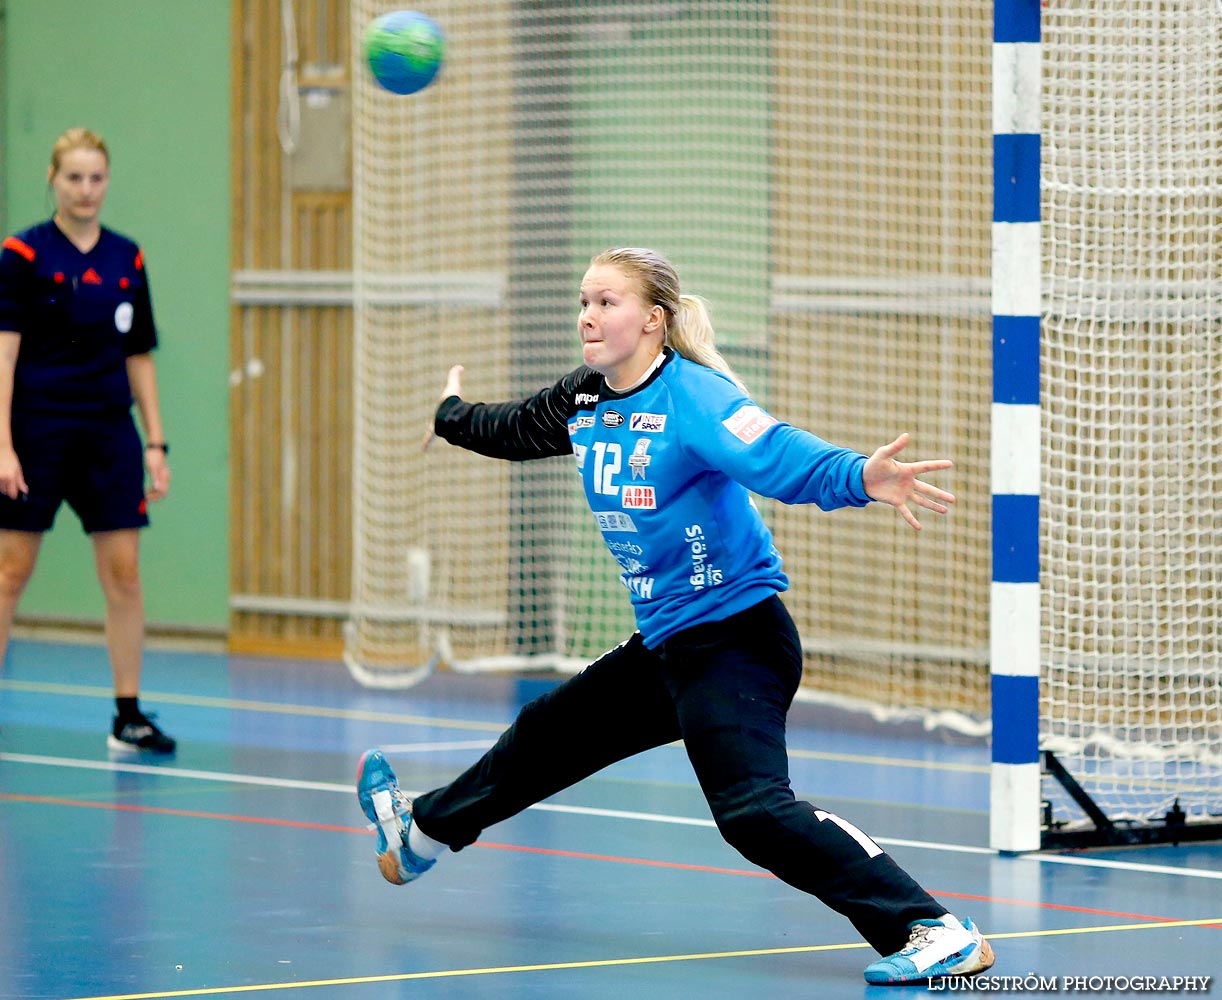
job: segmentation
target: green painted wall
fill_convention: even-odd
[[[103,135],[112,153],[112,180],[102,222],[135,238],[145,249],[161,341],[157,357],[164,423],[172,443],[170,496],[151,508],[153,527],[142,535],[143,571],[149,623],[222,629],[227,619],[228,566],[227,496],[230,3],[226,0],[3,0],[3,118],[0,127],[0,201],[6,234],[49,216],[52,206],[45,178],[51,146],[64,128],[84,124]],[[72,511],[64,506],[44,544],[37,571],[17,614],[100,620],[103,608],[88,541]]]

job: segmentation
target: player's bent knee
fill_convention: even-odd
[[[775,848],[781,825],[774,815],[755,803],[747,806],[719,811],[714,817],[719,831],[728,844],[748,860],[763,867],[768,867],[767,862]]]

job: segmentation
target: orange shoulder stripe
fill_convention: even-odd
[[[138,249],[134,264],[137,270],[141,270],[143,267],[143,253],[142,249]]]
[[[16,237],[11,236],[5,238],[3,242],[3,247],[14,251],[22,256],[29,262],[33,262],[35,258],[36,254],[33,248]]]

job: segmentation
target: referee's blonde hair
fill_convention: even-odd
[[[684,358],[720,372],[746,391],[744,384],[715,346],[715,336],[706,301],[699,296],[681,293],[678,275],[673,265],[660,253],[646,248],[620,247],[606,250],[592,257],[591,265],[608,265],[617,267],[639,285],[641,297],[648,303],[657,304],[663,309],[666,318],[664,342]]]
[[[51,176],[57,174],[61,166],[64,155],[75,149],[84,149],[100,152],[105,159],[108,167],[110,163],[109,151],[102,137],[92,130],[82,127],[74,127],[68,129],[59,136],[53,146],[50,160]]]

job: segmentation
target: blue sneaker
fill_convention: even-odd
[[[358,766],[357,783],[358,800],[364,813],[378,834],[377,856],[379,869],[386,880],[394,884],[401,885],[415,880],[435,865],[435,859],[422,859],[415,855],[408,846],[408,832],[412,824],[411,801],[400,789],[393,770],[380,750],[372,749],[363,754]]]
[[[868,984],[895,985],[915,983],[956,976],[971,976],[990,968],[996,960],[992,948],[968,917],[961,923],[954,915],[947,914],[939,919],[926,919],[915,921],[910,925],[911,935],[905,948],[868,966],[863,973]]]

